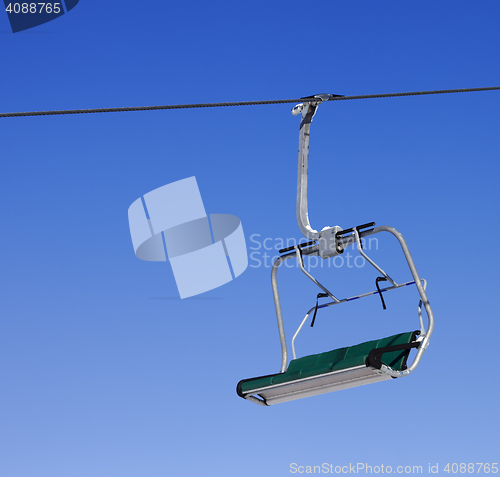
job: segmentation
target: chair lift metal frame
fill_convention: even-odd
[[[297,200],[296,207],[298,224],[301,231],[311,242],[280,250],[280,253],[289,252],[277,258],[272,267],[271,279],[282,354],[280,374],[243,380],[238,383],[237,392],[240,396],[254,403],[265,406],[399,377],[407,376],[416,369],[428,344],[434,328],[434,316],[426,294],[426,281],[420,278],[407,245],[401,233],[391,226],[373,227],[374,223],[364,225],[345,230],[338,226],[326,227],[319,232],[313,229],[309,222],[307,200],[309,145],[310,125],[319,105],[335,95],[322,94],[314,96],[318,101],[301,103],[292,108],[292,114],[297,115],[302,113],[299,135],[299,150]],[[330,297],[332,301],[310,309],[299,326],[291,342],[293,356],[296,360],[295,339],[310,315],[317,309],[331,306],[379,293],[381,298],[383,292],[415,284],[420,296],[418,311],[420,323],[420,336],[407,344],[374,349],[370,353],[366,364],[282,383],[269,385],[242,390],[243,382],[251,385],[252,381],[279,375],[287,371],[288,353],[277,281],[277,272],[280,265],[286,260],[296,257],[300,270],[324,292],[324,297]],[[341,254],[345,248],[354,243],[362,256],[384,276],[379,279],[392,283],[387,288],[379,289],[377,280],[377,290],[348,298],[339,299],[307,272],[303,263],[303,255],[312,256],[319,256],[324,259]],[[414,281],[398,284],[372,260],[364,253],[361,239],[381,232],[387,232],[395,236],[400,244]],[[417,352],[412,364],[401,371],[393,369],[382,363],[382,354],[410,348],[416,348]],[[425,329],[421,312],[422,303],[428,318],[428,325]]]

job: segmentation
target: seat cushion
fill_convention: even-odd
[[[291,361],[286,372],[271,375],[243,380],[238,384],[238,394],[265,387],[294,381],[299,379],[316,376],[339,370],[365,365],[370,351],[377,348],[383,348],[389,346],[411,343],[416,338],[416,332],[407,332],[381,339],[362,343],[354,346],[334,350],[318,354],[305,356]],[[384,353],[382,357],[382,363],[397,371],[406,370],[406,362],[410,349]]]

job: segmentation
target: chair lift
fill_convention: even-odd
[[[311,97],[307,97],[308,101],[297,105],[291,110],[294,115],[302,114],[299,136],[299,153],[297,199],[297,217],[299,228],[309,242],[280,250],[281,256],[273,263],[271,279],[282,353],[281,369],[279,373],[242,380],[237,384],[237,395],[257,404],[265,406],[409,375],[416,369],[428,344],[434,328],[433,313],[426,295],[426,281],[420,278],[403,236],[395,228],[387,226],[375,226],[375,222],[343,230],[338,226],[324,228],[319,232],[310,227],[307,204],[307,188],[310,124],[322,100],[331,99],[334,95],[322,94]],[[332,306],[376,294],[380,296],[385,310],[383,293],[412,284],[416,285],[420,298],[418,309],[420,329],[384,338],[297,359],[295,351],[295,338],[312,314],[312,327],[318,309]],[[348,298],[339,299],[313,277],[304,267],[303,256],[318,256],[325,259],[341,254],[345,248],[355,243],[360,254],[383,276],[376,278],[377,290]],[[284,261],[295,257],[301,271],[322,290],[318,298],[331,298],[330,302],[312,307],[306,314],[291,341],[293,359],[287,367],[288,353],[277,283],[277,269]],[[398,284],[364,252],[361,238],[387,231],[399,241],[414,281]],[[411,365],[407,366],[409,351],[414,348],[418,351]],[[428,318],[427,330],[424,326],[421,310],[423,304]],[[380,289],[379,281],[387,281],[391,285]]]

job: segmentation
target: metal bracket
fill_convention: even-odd
[[[332,227],[325,227],[321,232],[318,240],[319,244],[319,253],[320,257],[324,259],[339,255],[339,253],[343,253],[343,249],[340,242],[338,236],[339,232],[342,232],[342,228],[339,226]]]

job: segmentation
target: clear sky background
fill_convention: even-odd
[[[0,473],[1,477],[290,476],[290,465],[421,465],[438,464],[441,475],[446,463],[499,463],[498,280],[500,93],[496,92],[338,102],[321,105],[312,125],[310,169],[310,217],[313,228],[336,225],[346,228],[371,221],[394,226],[404,234],[421,276],[428,280],[428,293],[436,318],[435,333],[418,369],[409,377],[264,408],[239,398],[234,390],[239,379],[279,372],[281,357],[270,280],[269,256],[283,239],[301,239],[295,216],[296,171],[299,119],[289,114],[291,105],[50,117],[0,119],[1,275],[0,326]],[[291,98],[326,92],[349,95],[500,85],[499,37],[500,5],[494,1],[423,1],[135,2],[83,0],[67,15],[31,30],[12,35],[6,13],[0,13],[1,112]],[[232,213],[241,219],[251,255],[249,269],[229,284],[190,300],[180,300],[169,263],[145,263],[134,256],[126,213],[131,202],[155,188],[195,175],[208,213]],[[376,297],[322,311],[297,340],[298,354],[316,353],[418,328],[416,289],[411,288],[386,294],[387,312]],[[288,339],[315,300],[317,290],[295,267],[280,271],[280,289]],[[372,290],[377,272],[364,268],[325,265],[315,272],[336,295],[347,296]],[[411,278],[394,238],[381,235],[372,255],[399,282]]]

